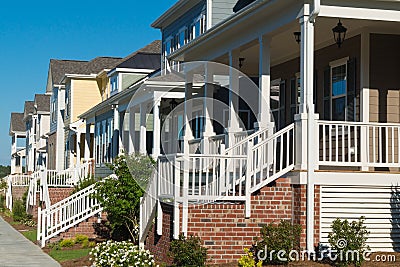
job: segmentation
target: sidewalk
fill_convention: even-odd
[[[35,245],[7,223],[0,216],[0,267],[26,266],[39,267],[54,267],[61,265],[45,253],[37,246]]]

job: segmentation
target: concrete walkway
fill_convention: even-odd
[[[54,267],[61,265],[45,253],[37,246],[27,239],[21,234],[6,222],[0,216],[0,267],[28,266],[37,267]]]

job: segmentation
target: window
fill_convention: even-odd
[[[55,90],[54,89],[53,94],[51,97],[51,104],[50,108],[51,108],[50,112],[51,116],[51,122],[55,123],[57,119],[57,110],[56,112],[57,107],[56,103],[57,99],[57,90]]]
[[[290,88],[290,95],[291,113],[291,117],[290,119],[294,121],[294,115],[299,113],[300,99],[301,90],[301,86],[300,75],[298,74],[297,73],[295,78],[291,79]]]
[[[271,81],[271,88],[270,105],[271,109],[274,119],[276,129],[278,130],[282,129],[285,125],[285,82],[280,79],[276,79],[278,80]]]
[[[191,27],[192,31],[192,39],[194,39],[198,37],[205,32],[206,26],[206,22],[205,15],[203,14],[195,20],[195,21]]]
[[[71,106],[70,101],[70,89],[68,86],[65,91],[65,101],[66,107],[65,105],[66,113],[66,114],[67,119],[70,115],[70,107],[71,109],[70,104]]]
[[[245,129],[243,130],[250,130],[251,128],[250,122],[251,124],[250,115],[250,111],[248,110],[239,110],[239,117],[238,115],[240,121],[239,122],[240,127],[242,127],[242,125]],[[228,128],[229,126],[229,109],[224,109],[223,118],[224,128]]]
[[[184,28],[179,31],[178,38],[179,48],[183,47],[187,42],[187,32],[188,32],[186,27]]]
[[[110,78],[111,93],[117,92],[118,90],[118,74],[115,75]]]
[[[193,112],[191,124],[192,132],[193,130],[193,135],[195,139],[200,138],[203,132],[204,126],[204,118],[200,109],[199,111],[197,111]]]
[[[355,59],[349,60],[348,57],[330,63],[330,65],[324,72],[324,111],[323,118],[327,120],[340,121],[356,121],[356,116],[355,108],[356,106],[356,98],[355,94],[356,86],[356,72]]]
[[[113,152],[113,133],[114,129],[113,124],[113,118],[109,118],[109,119],[101,121],[96,123],[95,130],[96,157],[96,164],[111,163],[114,157]]]

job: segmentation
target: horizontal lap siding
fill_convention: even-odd
[[[365,186],[361,187],[351,186],[321,186],[321,243],[328,243],[328,235],[331,230],[331,224],[336,218],[347,219],[350,221],[357,220],[362,216],[366,217],[365,224],[370,234],[367,242],[373,251],[391,251],[400,249],[400,187],[371,187]]]

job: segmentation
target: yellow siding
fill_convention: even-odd
[[[101,102],[101,96],[97,81],[95,79],[91,80],[85,79],[74,79],[73,81],[72,104],[72,108],[71,121],[74,122],[78,120],[78,116],[85,112],[96,105]]]

